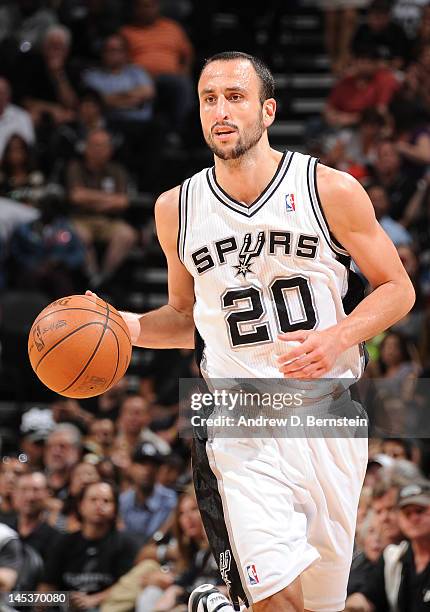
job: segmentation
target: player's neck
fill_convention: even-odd
[[[261,194],[270,182],[278,169],[279,163],[282,157],[282,153],[268,147],[255,147],[244,155],[238,159],[230,160],[223,160],[215,157],[215,172],[217,182],[224,191],[231,197],[247,205],[252,204]]]

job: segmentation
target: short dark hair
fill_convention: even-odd
[[[217,61],[230,61],[240,59],[248,60],[252,65],[260,81],[260,102],[262,103],[269,98],[274,97],[275,87],[274,78],[269,68],[261,59],[246,53],[238,51],[225,51],[214,55],[205,60],[199,76],[200,77],[206,67],[211,63]]]

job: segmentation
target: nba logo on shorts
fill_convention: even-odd
[[[294,193],[290,193],[285,195],[286,209],[287,212],[295,211],[295,198]]]
[[[254,585],[259,583],[259,579],[257,573],[256,568],[254,564],[253,564],[246,566],[246,570],[250,585]]]

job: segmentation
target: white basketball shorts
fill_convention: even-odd
[[[206,440],[195,440],[193,458],[194,480],[201,513],[211,546],[237,609],[240,601],[250,605],[277,593],[301,576],[305,609],[321,612],[337,612],[344,609],[348,577],[351,563],[359,497],[366,470],[368,441],[366,437],[319,437],[231,438],[222,436]]]

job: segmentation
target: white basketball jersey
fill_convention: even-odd
[[[276,357],[286,352],[286,343],[277,339],[280,332],[324,329],[334,325],[346,316],[347,301],[354,306],[358,301],[349,290],[350,281],[357,279],[351,270],[349,253],[331,237],[319,199],[316,184],[317,159],[295,152],[285,152],[271,182],[257,200],[248,206],[231,198],[217,183],[214,167],[203,170],[185,181],[181,186],[178,255],[195,280],[194,322],[204,345],[201,367],[204,375],[213,378],[282,378],[276,364]],[[364,366],[363,346],[354,346],[340,355],[331,371],[325,375],[331,378],[359,378]]]

